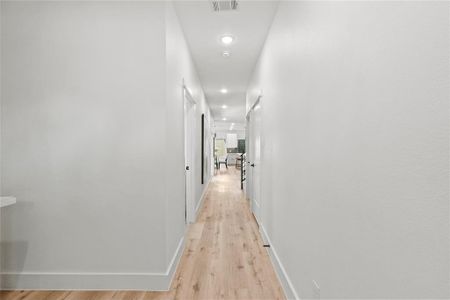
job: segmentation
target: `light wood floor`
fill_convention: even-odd
[[[233,299],[286,299],[270,261],[268,254],[262,245],[262,241],[256,224],[239,185],[239,173],[234,167],[230,167],[227,172],[224,168],[212,180],[196,223],[190,225],[185,249],[169,292],[109,291],[6,291],[0,292],[0,299],[4,300],[29,299],[71,300],[126,299]]]

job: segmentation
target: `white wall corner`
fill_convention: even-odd
[[[168,284],[166,285],[166,289],[164,289],[165,291],[169,290],[175,275],[178,266],[184,249],[185,243],[184,235],[185,237],[186,233],[186,231],[185,233],[180,240],[176,250],[170,262],[166,271],[166,275],[168,279]]]
[[[297,293],[277,253],[275,248],[266,231],[264,227],[260,223],[260,231],[263,236],[263,239],[268,242],[270,246],[267,250],[273,266],[275,270],[279,280],[281,282],[285,295],[287,299],[291,299],[300,300],[300,298]]]

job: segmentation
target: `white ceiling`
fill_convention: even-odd
[[[213,12],[211,1],[181,1],[175,2],[175,7],[193,57],[207,99],[215,120],[220,121],[225,117],[228,122],[243,123],[245,119],[245,96],[247,85],[265,40],[279,1],[239,1],[238,11],[231,11]],[[229,46],[224,46],[220,41],[220,37],[225,34],[232,34],[236,40]],[[228,58],[224,58],[221,53],[225,50],[229,50],[232,55]],[[222,88],[229,89],[227,94],[219,93]],[[227,105],[226,109],[222,109],[222,105]]]
[[[234,123],[230,124],[230,122],[217,121],[216,123],[215,121],[215,128],[216,132],[220,132],[237,131],[245,131],[245,123]]]

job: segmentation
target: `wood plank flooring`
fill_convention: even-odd
[[[239,171],[231,167],[227,170],[223,169],[212,179],[196,223],[191,224],[186,239],[186,246],[170,289],[166,292],[124,291],[0,291],[0,300],[16,300],[20,299],[33,300],[74,300],[133,299],[140,300],[173,299],[286,299],[263,244],[256,223],[240,188]]]

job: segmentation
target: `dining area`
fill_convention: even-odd
[[[244,189],[246,168],[245,157],[246,159],[245,146],[245,136],[246,135],[242,134],[239,139],[237,134],[232,134],[228,133],[223,135],[217,134],[214,140],[214,157],[215,173],[216,175],[223,172],[228,172],[229,168],[233,168],[239,173],[240,183],[240,187],[242,191]]]

